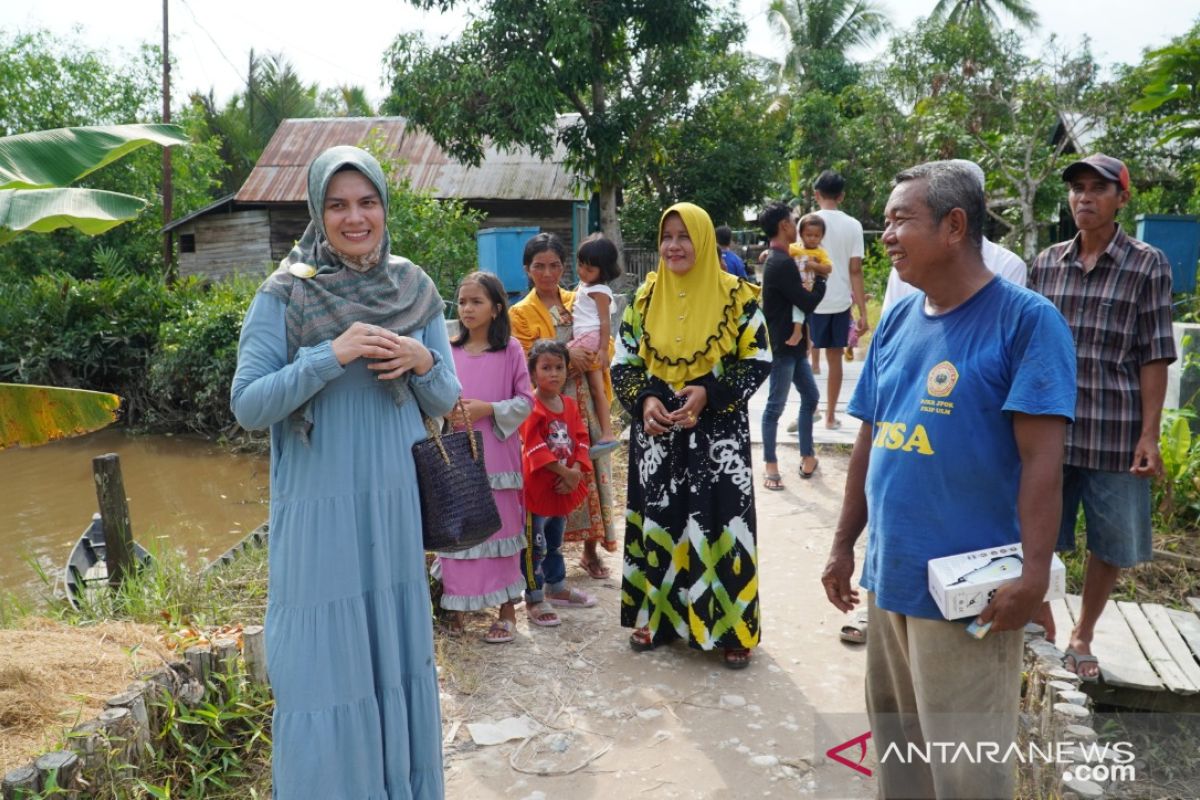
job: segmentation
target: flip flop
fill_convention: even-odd
[[[593,459],[606,454],[616,449],[619,445],[619,441],[614,440],[606,442],[599,442],[593,445],[589,449],[589,458]]]
[[[818,469],[819,467],[819,459],[815,459],[815,463],[813,469],[810,471],[805,472],[802,465],[799,471],[799,474],[802,479],[811,479]]]
[[[745,669],[749,666],[751,658],[751,650],[744,648],[727,648],[724,650],[723,661],[725,666],[730,669],[737,670]]]
[[[782,491],[784,488],[781,475],[773,475],[769,474],[764,477],[764,488],[771,491]]]
[[[1070,659],[1070,663],[1064,663],[1064,669],[1077,675],[1081,681],[1088,683],[1093,683],[1097,682],[1100,675],[1098,658],[1094,655],[1081,653],[1069,647],[1065,652],[1066,659]],[[1085,675],[1079,672],[1079,667],[1090,663],[1097,664],[1097,670],[1095,674]]]
[[[858,644],[865,644],[867,639],[867,612],[863,611],[859,611],[842,625],[839,634],[841,640],[849,643]]]
[[[554,606],[576,608],[589,608],[595,606],[598,601],[596,597],[578,589],[572,588],[568,589],[568,598],[561,598],[546,594],[545,597],[547,602]]]
[[[832,423],[826,423],[824,427],[828,430],[836,430],[841,429],[842,423],[840,419],[835,418]]]
[[[512,642],[514,639],[514,624],[508,620],[496,619],[492,624],[487,632],[483,637],[484,642],[495,644]]]
[[[598,580],[609,578],[611,574],[609,568],[599,561],[598,556],[596,561],[590,562],[584,558],[579,561],[579,565],[586,571],[591,578]]]
[[[527,614],[531,623],[538,626],[545,627],[555,627],[560,625],[561,621],[553,607],[544,602],[527,604]]]

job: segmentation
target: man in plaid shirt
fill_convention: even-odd
[[[1176,359],[1171,317],[1171,267],[1163,252],[1126,234],[1115,221],[1116,213],[1129,201],[1129,170],[1119,159],[1096,153],[1069,165],[1062,174],[1078,234],[1071,240],[1051,246],[1036,256],[1028,285],[1051,300],[1065,317],[1076,341],[1078,387],[1075,423],[1068,430],[1064,462],[1063,505],[1058,550],[1074,550],[1074,530],[1080,504],[1084,509],[1089,555],[1086,568],[1081,614],[1069,638],[1067,667],[1086,681],[1095,681],[1101,670],[1090,648],[1095,626],[1121,570],[1151,559],[1151,521],[1150,480],[1163,470],[1158,441],[1169,363]],[[1053,621],[1046,608],[1047,633],[1053,637]]]

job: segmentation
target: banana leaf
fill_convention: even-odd
[[[126,125],[62,128],[0,137],[0,189],[33,189],[66,186],[137,149],[150,144],[158,144],[166,147],[178,144],[186,144],[188,140],[179,126],[166,124],[131,124]]]
[[[0,190],[0,246],[6,243],[24,231],[43,233],[65,227],[73,227],[90,236],[97,235],[136,217],[146,205],[146,201],[131,195],[101,190],[74,188],[51,188],[26,190]]]
[[[121,399],[113,394],[76,389],[0,383],[0,449],[15,446],[35,446],[59,439],[80,435],[104,428],[115,420]]]

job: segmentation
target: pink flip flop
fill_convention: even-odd
[[[569,590],[567,598],[560,598],[547,594],[545,596],[547,602],[554,606],[577,608],[589,608],[595,606],[598,601],[596,597],[580,590],[573,588]]]
[[[555,627],[561,625],[561,620],[553,608],[545,602],[539,603],[527,604],[527,612],[530,623],[543,627]]]

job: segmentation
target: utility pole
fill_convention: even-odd
[[[165,125],[171,123],[170,100],[169,23],[168,18],[168,0],[163,0],[162,7],[163,44],[162,51],[162,86],[163,102],[162,120]],[[162,201],[163,226],[169,224],[173,218],[172,207],[173,194],[171,148],[165,146],[162,150],[163,166]],[[172,276],[172,233],[164,232],[163,255],[164,276]]]

